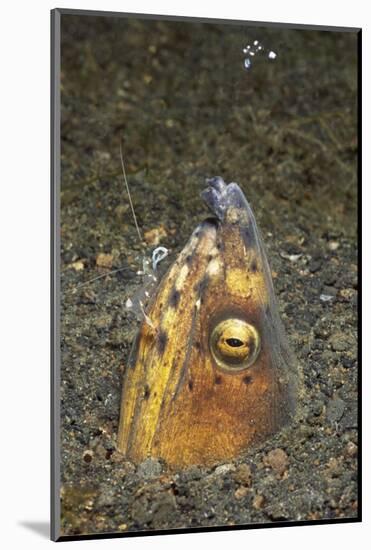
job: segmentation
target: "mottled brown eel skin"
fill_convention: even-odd
[[[148,457],[163,458],[170,467],[183,467],[193,464],[208,465],[234,458],[254,444],[263,440],[289,422],[295,412],[296,390],[296,366],[288,347],[277,309],[269,266],[253,213],[237,183],[226,184],[219,176],[206,181],[207,185],[201,196],[216,216],[199,224],[176,260],[162,280],[146,311],[153,325],[143,322],[137,337],[132,357],[124,375],[117,449],[137,464]]]

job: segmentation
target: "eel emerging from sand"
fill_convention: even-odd
[[[146,311],[151,324],[143,320],[124,378],[118,439],[118,449],[135,462],[140,462],[150,456],[164,459],[171,467],[183,467],[191,464],[208,465],[232,459],[255,443],[276,432],[292,418],[295,408],[296,366],[288,347],[277,309],[269,266],[253,213],[237,183],[226,184],[219,176],[208,180],[201,196],[215,215],[198,225],[184,248],[161,282]]]

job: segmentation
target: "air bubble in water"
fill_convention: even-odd
[[[245,55],[250,56],[244,59],[244,66],[246,70],[250,69],[252,65],[252,59],[250,58],[257,56],[265,51],[264,45],[257,40],[254,40],[252,44],[247,44],[242,50]],[[277,55],[274,51],[270,50],[269,49],[269,53],[265,55],[267,55],[268,59],[272,60],[276,59]]]
[[[248,58],[247,57],[244,61],[244,66],[246,70],[249,70],[251,66],[251,64],[252,64],[250,59]]]

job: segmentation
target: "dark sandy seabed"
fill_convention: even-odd
[[[356,34],[251,28],[241,26],[62,16],[62,21],[62,56],[61,337],[62,366],[61,371],[61,533],[66,535],[320,519],[357,517],[357,358],[356,83]],[[136,467],[115,450],[122,377],[138,322],[124,308],[125,301],[140,287],[140,259],[154,247],[157,240],[172,250],[162,269],[169,267],[197,224],[208,215],[199,195],[205,177],[217,175],[240,184],[252,206],[266,244],[282,318],[303,378],[297,420],[278,434],[229,463],[208,469],[194,466],[181,471],[169,471],[161,461],[149,459]],[[139,244],[120,174],[119,141],[124,140],[126,167],[139,224],[148,246]],[[279,55],[273,63],[262,55],[248,72],[244,70],[242,48],[256,38]],[[79,287],[84,282],[118,268],[126,269]]]

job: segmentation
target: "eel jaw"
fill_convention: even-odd
[[[206,179],[206,183],[207,187],[201,193],[201,197],[213,213],[221,222],[225,221],[231,211],[235,212],[238,217],[245,217],[247,212],[249,213],[250,208],[245,198],[243,193],[237,183],[231,182],[233,183],[226,184],[222,178],[218,176]]]

